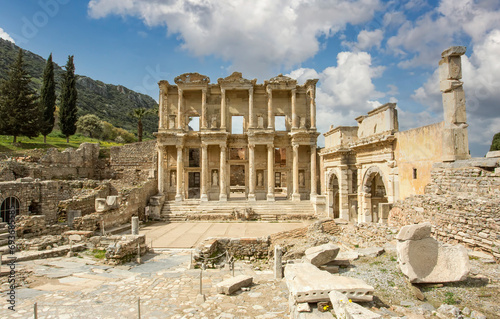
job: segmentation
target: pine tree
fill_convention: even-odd
[[[23,59],[23,52],[21,48],[17,57],[10,67],[7,79],[0,84],[0,134],[9,135],[13,135],[13,143],[17,142],[17,136],[35,137],[39,135],[39,120],[40,114],[37,94],[30,86],[31,81],[30,77],[25,69],[25,65]]]
[[[63,79],[61,93],[60,116],[60,124],[59,124],[61,131],[66,137],[67,143],[69,143],[69,136],[75,134],[77,127],[76,128],[77,116],[77,104],[76,106],[77,97],[76,82],[75,69],[73,61],[73,56],[69,56],[68,61],[65,67],[66,71],[63,76]]]
[[[52,53],[47,60],[43,76],[43,81],[41,91],[41,101],[42,115],[40,127],[42,135],[44,136],[44,143],[46,143],[46,136],[51,133],[54,126],[55,119],[54,115],[55,109],[56,95],[55,91],[54,68],[52,60]]]

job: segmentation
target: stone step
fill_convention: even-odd
[[[8,238],[9,237],[9,233],[7,232],[3,233],[0,233],[0,241]]]
[[[0,246],[3,246],[8,244],[8,240],[6,237],[5,239],[1,239],[0,242]]]

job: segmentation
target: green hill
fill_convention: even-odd
[[[157,103],[154,99],[147,95],[135,92],[119,85],[106,84],[100,81],[94,80],[86,76],[78,75],[77,80],[78,99],[77,103],[79,110],[79,116],[91,113],[96,115],[103,120],[129,131],[135,132],[137,128],[137,123],[135,118],[127,116],[132,109],[141,107],[148,109],[156,107]],[[47,57],[44,58],[27,50],[23,50],[24,54],[24,58],[28,72],[32,77],[33,86],[39,92],[42,81],[42,77]],[[0,78],[3,79],[6,77],[10,64],[14,61],[18,53],[19,47],[12,43],[0,38]],[[157,131],[158,125],[158,118],[155,116],[149,116],[143,119],[144,131],[148,137],[151,133]],[[57,94],[59,94],[60,85],[63,69],[56,64],[54,68],[57,85]],[[75,60],[76,69],[78,69],[77,54]]]

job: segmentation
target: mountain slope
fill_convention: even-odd
[[[136,131],[137,127],[136,119],[127,115],[135,108],[142,107],[148,109],[158,106],[155,100],[149,96],[131,90],[119,85],[106,84],[100,81],[94,80],[86,76],[78,75],[77,80],[78,99],[77,102],[79,116],[91,113],[112,124],[130,131]],[[27,72],[31,75],[34,88],[39,92],[41,86],[44,67],[47,59],[23,49]],[[0,79],[5,79],[10,65],[15,59],[18,53],[19,47],[8,41],[0,39]],[[158,123],[158,118],[155,116],[148,116],[143,119],[144,131],[149,135],[153,132],[157,131]],[[64,69],[54,63],[55,79],[57,83],[57,94],[59,95],[61,79]],[[78,70],[77,55],[75,65]]]

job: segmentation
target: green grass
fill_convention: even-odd
[[[104,259],[105,257],[106,252],[105,250],[93,249],[92,252],[92,254],[95,258],[100,259]]]
[[[43,144],[43,136],[41,135],[35,138],[30,138],[22,136],[17,136],[17,143],[12,144],[13,137],[6,135],[0,135],[0,153],[7,153],[15,155],[20,155],[24,153],[24,151],[34,149],[41,149],[56,148],[61,151],[67,148],[78,148],[81,143],[89,142],[90,143],[99,143],[101,148],[108,148],[112,146],[118,146],[124,144],[106,141],[101,141],[97,139],[84,136],[78,133],[74,135],[70,136],[69,143],[66,143],[66,139],[60,131],[54,131],[47,136],[47,143]]]
[[[457,301],[455,299],[454,293],[452,292],[446,292],[445,294],[445,298],[443,302],[446,304],[453,305],[457,303]]]

